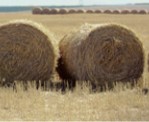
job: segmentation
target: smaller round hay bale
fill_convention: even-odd
[[[70,80],[74,81],[75,80],[79,82],[88,81],[94,84],[102,85],[106,83],[110,84],[115,81],[128,82],[132,82],[138,79],[142,76],[144,65],[144,53],[141,41],[139,39],[134,32],[127,28],[123,26],[115,24],[108,24],[94,25],[86,24],[79,29],[67,35],[61,40],[60,44],[60,48],[61,58],[60,57],[57,70],[60,75],[62,79],[70,81]]]
[[[130,11],[128,10],[122,10],[121,14],[130,14]]]
[[[85,10],[83,9],[80,9],[76,10],[76,13],[85,13]]]
[[[136,10],[131,10],[131,12],[129,13],[134,14],[138,14],[138,11]]]
[[[95,10],[94,13],[102,13],[102,11],[98,9],[99,10]]]
[[[50,9],[48,8],[43,8],[42,13],[43,14],[50,14]]]
[[[52,76],[54,72],[56,66],[56,62],[58,54],[57,46],[56,41],[51,33],[47,30],[41,25],[31,21],[25,20],[18,20],[11,22],[7,23],[0,26],[0,78],[5,78],[6,82],[21,81],[26,81],[24,82],[31,81],[39,81],[44,82],[50,79]]]
[[[148,14],[147,10],[141,10],[137,13],[142,14]]]
[[[113,13],[112,12],[111,10],[106,10],[102,13],[109,14]]]
[[[69,15],[70,14],[72,14],[76,13],[76,10],[75,9],[72,9],[68,10]]]
[[[58,14],[59,13],[59,9],[54,8],[50,10],[50,14]]]
[[[42,8],[38,7],[39,8],[33,8],[32,10],[32,14],[42,14]]]
[[[111,13],[116,14],[120,14],[122,12],[119,10],[115,10]]]
[[[85,11],[87,12],[85,13],[94,13],[94,11],[90,9]]]
[[[58,13],[61,14],[67,14],[68,12],[68,10],[63,8],[64,9],[60,9]]]

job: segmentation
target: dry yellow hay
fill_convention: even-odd
[[[42,14],[42,8],[33,8],[32,13],[33,14]]]
[[[111,13],[116,14],[120,14],[122,12],[119,10],[113,10],[113,12]]]
[[[54,8],[50,10],[50,14],[58,14],[59,10],[59,9]]]
[[[58,13],[61,14],[67,14],[68,12],[68,10],[66,9],[60,9]]]
[[[76,13],[76,10],[75,9],[71,9],[67,12],[70,14]]]
[[[131,12],[128,10],[122,10],[122,12],[120,13],[125,14],[129,14]]]
[[[56,66],[56,62],[58,54],[58,52],[56,48],[56,41],[53,37],[44,27],[39,24],[26,20],[18,20],[16,21],[10,22],[6,24],[1,25],[0,28],[0,77],[1,79],[5,79],[6,83],[16,81],[46,81],[50,79],[54,71]]]
[[[94,11],[92,10],[86,10],[86,13],[94,13]]]
[[[131,12],[129,13],[134,14],[138,14],[138,11],[136,10],[131,10]]]
[[[79,30],[72,32],[64,37],[61,41],[59,46],[60,50],[61,58],[60,57],[57,70],[63,80],[74,81],[78,80],[79,82],[84,81],[90,81],[92,85],[103,85],[106,83],[110,84],[114,81],[132,81],[136,80],[141,77],[143,72],[144,62],[144,55],[142,45],[138,37],[132,31],[125,27],[116,24],[112,24],[92,25],[87,24],[82,26]]]
[[[106,10],[102,13],[111,14],[113,12],[110,10]]]
[[[50,14],[50,9],[49,8],[45,8],[42,10],[42,14]]]

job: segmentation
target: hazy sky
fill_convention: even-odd
[[[149,3],[149,0],[0,0],[0,6],[7,6],[7,5],[11,6],[14,5],[12,6],[17,5],[48,5],[46,6],[53,5],[77,5],[81,4],[86,5],[93,5],[108,4],[118,4],[133,3],[140,3],[142,2]]]

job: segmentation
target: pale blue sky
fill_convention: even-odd
[[[82,4],[83,2],[83,5],[98,5],[102,4],[100,5],[107,4],[119,4],[134,3],[143,3],[141,2],[149,3],[149,0],[0,0],[0,6],[5,6],[10,5],[8,6],[23,5],[32,5],[30,6],[37,5],[48,5],[46,6],[53,5],[79,5],[80,3]]]

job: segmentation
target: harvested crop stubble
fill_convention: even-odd
[[[33,14],[42,14],[42,8],[33,8],[32,13]]]
[[[125,27],[115,24],[92,25],[87,24],[83,26],[78,30],[73,32],[67,35],[61,40],[60,45],[60,49],[61,57],[59,60],[58,71],[61,77],[65,80],[91,81],[92,84],[100,85],[104,85],[106,83],[111,83],[114,81],[129,81],[136,80],[141,77],[143,71],[144,61],[144,55],[142,45],[138,37],[130,30]]]
[[[6,82],[13,82],[14,80],[19,81],[37,81],[42,80],[40,81],[45,81],[51,78],[51,76],[54,71],[56,64],[57,57],[58,52],[56,48],[56,42],[52,34],[51,34],[42,26],[36,23],[30,21],[24,20],[20,20],[18,21],[14,21],[0,26],[0,77],[6,79]]]

